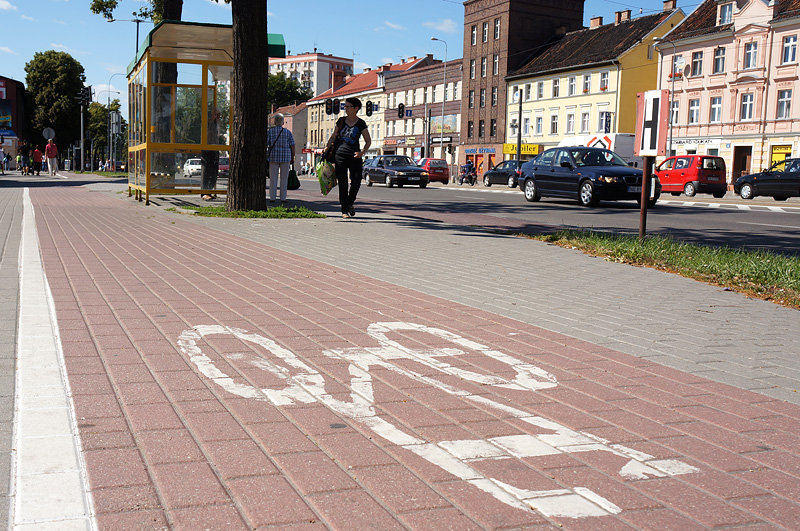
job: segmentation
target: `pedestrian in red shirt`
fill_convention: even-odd
[[[54,143],[52,139],[49,139],[47,144],[45,148],[45,156],[47,159],[49,174],[50,176],[54,176],[58,170],[58,159],[57,161],[58,152],[56,144]]]
[[[35,171],[37,176],[40,175],[42,165],[43,155],[38,146],[36,146],[33,152],[33,171]]]

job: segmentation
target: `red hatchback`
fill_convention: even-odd
[[[654,171],[662,186],[662,192],[668,192],[676,196],[683,192],[688,196],[693,196],[697,193],[711,193],[716,198],[724,197],[727,189],[725,160],[718,156],[696,155],[686,155],[669,157],[660,164]]]
[[[440,182],[447,184],[450,179],[449,167],[444,159],[425,158],[419,161],[419,166],[425,169],[429,173],[429,182]]]

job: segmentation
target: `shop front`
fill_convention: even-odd
[[[466,147],[463,149],[464,157],[464,164],[468,160],[472,161],[479,176],[492,168],[499,162],[503,160],[503,144],[476,147]]]

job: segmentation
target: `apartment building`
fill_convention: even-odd
[[[334,86],[342,84],[345,77],[353,74],[353,59],[334,56],[329,54],[318,53],[315,47],[314,52],[310,52],[294,55],[287,54],[285,58],[269,58],[269,65],[268,69],[270,74],[284,73],[288,77],[297,81],[305,88],[310,89],[314,96],[318,95]]]
[[[584,0],[562,0],[558,2],[543,0],[466,0],[464,6],[463,99],[461,125],[462,151],[459,158],[461,164],[468,158],[473,160],[479,172],[483,172],[501,160],[506,128],[506,103],[505,76],[521,67],[544,45],[556,36],[582,27]]]
[[[516,150],[517,135],[521,134],[523,159],[568,140],[577,145],[595,145],[611,147],[616,133],[634,134],[635,129],[637,93],[656,88],[659,58],[654,48],[655,41],[677,26],[685,17],[683,11],[675,8],[675,0],[667,0],[661,13],[631,18],[631,9],[617,12],[613,23],[603,25],[602,16],[590,19],[590,27],[566,34],[548,46],[521,68],[506,77],[508,101],[504,152],[509,159]]]
[[[384,152],[408,155],[416,160],[426,157],[446,159],[450,164],[456,164],[460,134],[462,61],[460,58],[446,63],[434,60],[434,64],[401,72],[386,79],[387,112],[385,113]],[[402,103],[405,112],[403,118],[399,118],[398,109]]]
[[[758,0],[706,0],[657,46],[663,56],[659,70],[659,88],[670,89],[671,109],[668,149],[677,154],[693,153],[719,155],[726,159],[729,183],[740,175],[758,170],[786,157],[799,155],[800,111],[792,102],[800,90],[797,45],[800,32],[800,0],[766,2]]]

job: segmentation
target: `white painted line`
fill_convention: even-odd
[[[42,266],[33,208],[27,187],[24,191],[22,230],[19,265],[20,298],[19,309],[13,452],[9,528],[16,531],[28,528],[79,529],[97,530],[82,452],[51,292]]]
[[[783,207],[767,206],[766,208],[774,212],[781,212],[781,213],[785,212],[785,211]]]
[[[737,204],[736,206],[739,210],[743,210],[750,211],[751,209],[752,208],[748,205],[743,205]]]
[[[780,225],[765,223],[740,222],[737,223],[739,224],[751,225],[758,226],[762,226],[780,228],[796,229],[800,229],[800,226]]]

